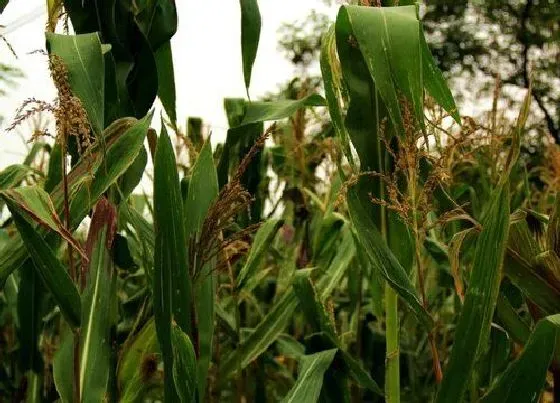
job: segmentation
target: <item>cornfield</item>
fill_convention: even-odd
[[[230,124],[225,142],[214,148],[195,118],[182,128],[177,115],[173,51],[170,41],[178,27],[177,9],[174,0],[131,1],[48,0],[45,54],[58,95],[54,101],[29,99],[19,109],[5,136],[38,114],[52,115],[56,131],[36,130],[26,136],[33,145],[24,162],[0,170],[0,401],[27,402],[431,402],[546,402],[560,395],[560,200],[557,196],[560,152],[553,143],[537,171],[543,187],[531,186],[524,145],[531,133],[525,126],[531,117],[531,90],[527,91],[516,121],[505,120],[495,104],[486,121],[462,116],[426,41],[417,3],[407,0],[343,4],[322,39],[320,52],[321,90],[303,88],[295,97],[277,100],[250,100],[250,84],[262,27],[257,0],[240,0],[242,67],[248,99],[228,98],[223,103]],[[140,191],[140,181],[148,182],[152,189]],[[496,82],[495,98],[500,97],[500,82]]]

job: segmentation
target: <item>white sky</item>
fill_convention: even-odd
[[[178,118],[185,123],[187,116],[201,116],[212,130],[214,140],[222,139],[227,127],[227,120],[223,111],[223,98],[228,97],[245,97],[245,91],[241,65],[239,0],[176,0],[179,17],[178,31],[172,41],[176,79]],[[18,67],[26,74],[16,89],[10,91],[7,97],[0,97],[0,109],[5,117],[4,125],[0,129],[0,169],[10,164],[21,162],[25,153],[25,143],[17,133],[5,131],[19,105],[26,99],[32,97],[50,102],[55,96],[44,56],[27,54],[33,51],[45,48],[44,29],[46,19],[45,0],[11,1],[0,18],[0,25],[6,26],[6,38],[17,54],[17,60],[4,44],[0,42],[0,56],[2,61]],[[334,18],[337,9],[327,7],[319,0],[260,0],[259,5],[263,21],[259,49],[253,73],[250,95],[253,99],[276,89],[277,85],[293,77],[293,67],[277,50],[277,32],[282,23],[303,19],[314,9],[329,14]],[[42,10],[39,17],[11,32],[12,22],[39,9]]]

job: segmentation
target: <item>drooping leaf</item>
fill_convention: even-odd
[[[139,121],[132,118],[127,118],[117,121],[105,130],[104,148],[98,142],[91,148],[90,152],[81,159],[68,174],[69,193],[72,197],[70,201],[70,226],[72,230],[76,229],[100,197],[128,168],[132,164],[144,142],[151,115]],[[0,286],[2,286],[10,274],[24,263],[28,255],[20,237],[13,237],[0,251]],[[51,191],[50,196],[56,211],[60,215],[63,211],[64,190],[61,182]]]
[[[49,52],[60,57],[68,70],[68,81],[73,94],[78,97],[87,113],[94,132],[100,136],[105,126],[105,113],[104,109],[105,89],[105,65],[100,38],[97,33],[77,35],[63,35],[51,33],[46,34]]]
[[[252,71],[258,48],[261,28],[261,17],[257,0],[240,0],[241,14],[241,45],[243,69],[245,85],[247,93],[249,92]]]
[[[483,221],[483,228],[477,241],[472,269],[463,307],[456,330],[455,340],[449,361],[444,373],[443,382],[437,396],[437,402],[452,402],[461,400],[472,373],[476,359],[488,339],[491,323],[499,292],[499,287],[502,275],[503,258],[505,253],[509,228],[509,192],[507,184],[500,186],[496,189]]]
[[[301,356],[298,380],[288,394],[282,401],[284,403],[301,403],[306,402],[313,403],[318,401],[323,383],[323,376],[331,364],[337,352],[337,349],[332,349],[309,355]]]
[[[16,165],[11,165],[5,168],[0,173],[0,190],[5,190],[17,186],[33,172],[32,168],[26,165],[14,164]]]
[[[172,323],[173,318],[186,334],[191,332],[192,288],[187,261],[187,254],[182,201],[174,151],[171,141],[163,125],[157,145],[154,164],[154,213],[155,245],[153,290],[155,319],[158,338],[163,356],[165,372],[165,400],[170,401],[176,401],[177,397],[173,376]]]
[[[247,103],[245,114],[240,126],[246,125],[259,122],[278,120],[289,117],[295,113],[299,109],[306,107],[316,107],[325,106],[326,104],[325,100],[320,95],[314,94],[298,100],[283,100],[267,102],[253,102]]]
[[[387,280],[390,285],[407,304],[412,310],[421,323],[429,328],[431,327],[432,319],[422,306],[414,288],[405,270],[383,240],[379,231],[371,219],[366,213],[359,199],[357,193],[353,190],[348,191],[348,205],[351,220],[356,230],[358,241],[365,252],[371,265],[377,271]]]
[[[45,240],[29,222],[24,218],[20,214],[17,210],[11,209],[11,211],[15,224],[35,267],[47,288],[52,294],[61,311],[65,318],[71,326],[78,327],[80,323],[80,316],[81,308],[80,297],[77,289],[68,274],[65,268],[59,260],[54,252]]]
[[[243,369],[267,349],[285,329],[292,317],[299,303],[294,290],[290,287],[279,299],[246,340],[222,362],[220,369],[220,379],[226,379],[239,369]],[[323,303],[340,282],[355,254],[354,246],[351,234],[347,228],[342,234],[342,242],[336,256],[317,281],[316,287],[319,300]]]
[[[266,350],[282,332],[292,318],[294,312],[298,305],[298,301],[293,289],[289,289],[280,299],[263,319],[247,339],[222,362],[220,368],[220,378],[224,380],[238,370],[244,368]]]
[[[116,273],[114,269],[110,250],[116,228],[116,210],[106,199],[102,199],[97,203],[92,220],[87,241],[87,251],[90,261],[85,287],[82,297],[82,315],[80,335],[80,389],[83,402],[97,402],[102,401],[107,393],[107,385],[111,369],[110,362],[111,347],[110,338],[110,329],[113,324],[111,313],[114,309],[112,305],[116,302]]]
[[[11,211],[16,211],[22,216],[26,218],[29,223],[34,224],[38,224],[42,227],[57,233],[85,258],[85,253],[79,243],[65,227],[56,212],[53,204],[49,196],[45,191],[38,187],[25,187],[2,191],[0,195],[8,205]]]
[[[399,92],[405,97],[419,122],[423,122],[423,90],[420,47],[420,28],[415,6],[393,7],[374,7],[342,6],[336,20],[337,31],[345,33],[347,41],[353,42],[362,54],[379,94],[386,106],[391,120],[396,127],[398,133],[404,133],[401,107],[399,97]]]

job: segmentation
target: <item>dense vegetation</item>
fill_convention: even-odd
[[[495,79],[492,111],[476,119],[461,115],[426,40],[418,8],[412,1],[368,1],[341,6],[334,22],[312,15],[313,23],[327,28],[321,37],[282,38],[282,47],[295,64],[305,67],[280,93],[265,100],[226,99],[223,103],[230,125],[225,143],[213,149],[199,119],[190,118],[185,129],[177,121],[171,39],[177,28],[177,12],[173,0],[49,1],[45,59],[59,96],[53,101],[30,99],[22,105],[8,133],[38,114],[51,114],[56,122],[55,132],[36,130],[28,135],[33,144],[25,161],[0,172],[0,401],[29,402],[205,402],[209,401],[270,402],[525,402],[548,401],[560,395],[560,357],[557,350],[560,319],[560,200],[557,196],[560,150],[539,127],[531,100],[551,102],[539,73],[535,80],[538,91],[533,93],[530,67],[525,63],[523,100],[513,121],[499,108],[502,82]],[[242,67],[248,94],[262,26],[257,0],[240,0]],[[319,60],[322,77],[313,77],[305,68]],[[153,190],[141,194],[137,189],[143,178],[153,184]]]

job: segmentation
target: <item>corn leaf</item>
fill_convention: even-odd
[[[243,369],[265,351],[278,338],[290,321],[299,303],[293,287],[289,287],[279,299],[246,340],[233,352],[225,358],[220,368],[220,379],[226,379],[239,369]],[[350,232],[347,228],[342,233],[342,243],[336,256],[328,267],[321,275],[316,286],[319,299],[323,304],[331,293],[340,282],[355,254],[353,240]]]
[[[105,130],[104,148],[98,141],[91,149],[74,167],[68,175],[69,192],[71,196],[70,205],[70,223],[71,230],[75,230],[97,201],[100,196],[123,174],[133,162],[143,144],[151,117],[150,115],[139,121],[133,118],[126,118],[118,120]],[[13,237],[0,251],[0,289],[10,274],[22,265],[28,257],[27,251],[20,237]],[[64,192],[62,183],[60,183],[51,191],[50,196],[56,211],[60,215],[63,211]]]
[[[35,267],[47,288],[52,294],[62,313],[70,325],[76,327],[80,326],[80,316],[81,308],[80,297],[78,291],[61,262],[57,258],[55,253],[41,235],[33,227],[16,209],[10,209],[16,226]]]
[[[299,109],[306,107],[312,107],[325,106],[326,104],[324,98],[317,94],[313,94],[299,100],[283,100],[267,102],[253,102],[247,103],[245,114],[240,126],[251,124],[264,121],[269,121],[278,120],[289,117],[295,113]]]
[[[323,377],[325,373],[330,366],[337,352],[337,349],[332,349],[309,355],[301,356],[299,366],[299,375],[297,381],[286,397],[281,401],[284,403],[300,403],[307,402],[311,403],[318,402],[323,383]]]
[[[241,14],[241,45],[243,69],[244,78],[246,90],[248,95],[253,67],[257,53],[261,28],[261,17],[257,0],[240,0]]]
[[[476,358],[481,352],[488,339],[492,319],[499,292],[499,287],[502,275],[502,268],[509,228],[509,193],[507,185],[502,185],[496,189],[483,221],[483,228],[476,245],[472,270],[461,315],[455,333],[455,340],[447,368],[444,372],[445,376],[437,397],[437,402],[453,402],[460,401],[472,374]]]
[[[342,96],[342,75],[340,63],[337,58],[336,51],[336,38],[334,26],[332,26],[327,33],[323,36],[321,48],[320,64],[322,76],[325,88],[325,95],[333,127],[337,136],[342,143],[344,154],[350,163],[352,168],[356,169],[350,146],[350,138],[347,130],[344,124],[342,109],[340,103]]]
[[[173,376],[172,322],[173,318],[181,328],[188,334],[191,330],[192,290],[187,262],[186,241],[184,225],[182,201],[174,151],[171,141],[163,125],[157,145],[154,164],[154,213],[155,245],[153,291],[153,300],[157,334],[164,360],[165,396],[165,401],[177,401],[177,396]]]
[[[0,172],[0,190],[4,190],[17,186],[33,172],[32,168],[26,165],[20,164],[16,164],[14,165],[10,165]]]
[[[199,346],[198,365],[198,385],[200,398],[204,400],[209,365],[211,360],[214,328],[214,309],[216,289],[216,282],[214,274],[215,263],[213,259],[204,263],[200,262],[201,256],[195,255],[188,259],[195,265],[190,271],[198,274],[194,292],[195,310],[197,317]],[[185,202],[185,220],[186,236],[189,243],[199,240],[204,221],[211,206],[218,194],[218,180],[213,158],[211,145],[208,140],[204,145],[194,166],[189,185],[187,198]]]
[[[516,403],[535,402],[539,401],[540,393],[545,384],[547,372],[553,358],[560,327],[560,315],[554,315],[541,319],[526,344],[522,352],[515,361],[511,363],[480,401],[484,403],[492,403],[507,402]]]
[[[38,187],[22,187],[24,188],[11,189],[0,192],[0,194],[11,210],[18,211],[19,214],[27,219],[30,224],[38,224],[42,227],[57,233],[85,258],[85,253],[78,241],[76,241],[70,231],[66,229],[56,212],[53,204],[49,196],[45,191]]]
[[[237,290],[242,289],[251,279],[256,273],[262,258],[270,246],[278,230],[283,223],[283,220],[277,219],[270,219],[261,226],[257,232],[253,241],[249,255],[245,264],[240,271],[237,277]]]
[[[422,306],[414,288],[405,270],[383,240],[377,228],[362,206],[357,193],[353,190],[348,191],[348,204],[350,217],[353,225],[356,230],[358,241],[365,252],[372,267],[385,278],[391,286],[412,310],[420,322],[424,325],[430,328],[432,323],[432,319]]]
[[[177,124],[176,103],[176,94],[175,79],[171,41],[168,41],[161,46],[154,54],[158,75],[158,96],[164,108],[167,115],[173,124]]]
[[[119,388],[122,392],[120,402],[138,402],[150,388],[158,388],[163,386],[161,379],[157,372],[147,374],[143,372],[144,366],[151,362],[159,356],[159,349],[154,318],[150,319],[134,337],[128,340],[123,349],[119,363],[118,370],[118,382]]]
[[[90,227],[87,243],[87,252],[90,260],[85,289],[82,296],[82,315],[80,337],[80,389],[82,397],[82,402],[98,402],[103,400],[107,392],[107,385],[111,368],[110,363],[111,346],[110,337],[110,330],[113,325],[112,314],[116,300],[116,271],[113,265],[110,249],[114,238],[116,227],[116,209],[105,199],[101,199],[96,206]]]
[[[182,402],[194,402],[197,389],[197,362],[193,346],[189,338],[178,326],[174,325],[172,329],[172,340],[174,356],[173,377],[178,394]]]
[[[91,124],[96,135],[100,135],[105,127],[105,114],[104,110],[105,94],[105,60],[103,55],[101,42],[98,33],[93,33],[78,35],[61,35],[47,32],[46,36],[49,52],[60,57],[68,69],[68,81],[74,95],[79,98],[88,115]]]

